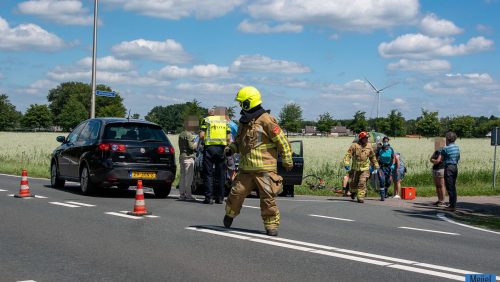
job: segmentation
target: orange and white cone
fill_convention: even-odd
[[[148,212],[145,206],[145,201],[142,180],[138,180],[136,193],[135,200],[134,210],[131,212],[129,212],[126,214],[138,216],[149,215],[152,213]]]
[[[22,176],[20,184],[20,189],[19,194],[14,195],[14,197],[19,198],[34,197],[34,195],[30,193],[27,175],[27,172],[24,168],[22,171]]]

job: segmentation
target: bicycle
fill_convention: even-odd
[[[334,187],[336,186],[327,185],[325,180],[321,177],[317,175],[313,174],[309,174],[311,175],[308,175],[303,178],[303,182],[305,183],[308,188],[314,191],[320,190],[327,189],[334,193],[342,194],[343,190],[340,188]]]

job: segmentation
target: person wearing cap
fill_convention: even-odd
[[[360,203],[364,203],[364,198],[366,194],[366,183],[370,175],[370,162],[374,168],[373,173],[377,173],[379,167],[374,150],[369,142],[369,134],[365,131],[363,131],[358,134],[358,141],[350,146],[344,157],[344,163],[346,171],[353,170],[353,176],[350,184],[351,196],[353,200],[357,197],[357,201]],[[350,164],[352,159],[352,168]]]
[[[226,202],[226,213],[223,220],[224,227],[229,228],[232,224],[233,220],[240,212],[245,198],[249,195],[251,191],[257,188],[259,192],[261,215],[267,235],[272,236],[277,236],[280,223],[280,213],[275,199],[282,190],[282,184],[283,178],[277,174],[277,167],[278,151],[282,159],[282,164],[288,171],[293,167],[292,152],[289,142],[274,117],[261,106],[262,102],[260,91],[251,86],[242,87],[237,93],[235,99],[242,107],[240,123],[235,141],[229,145],[226,151],[228,155],[240,153],[240,160],[237,175]]]

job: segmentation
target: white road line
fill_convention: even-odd
[[[142,217],[130,215],[125,214],[116,212],[107,212],[104,214],[106,214],[122,217],[133,219],[141,219]]]
[[[500,235],[500,232],[496,232],[491,230],[486,229],[472,226],[460,223],[459,223],[448,218],[442,213],[438,213],[437,216],[441,219],[450,223],[451,223],[465,227],[477,230],[491,233],[498,234]]]
[[[472,274],[477,272],[437,265],[433,264],[429,264],[408,260],[374,254],[345,249],[294,240],[278,237],[270,237],[266,235],[218,228],[210,228],[212,229],[193,227],[188,227],[185,229],[206,233],[259,243],[280,247],[329,256],[382,266],[383,267],[389,267],[407,271],[430,275],[454,280],[463,281],[463,274]],[[447,272],[440,272],[434,270],[441,270]],[[454,275],[453,273],[462,275]]]
[[[25,280],[23,281],[16,281],[19,282],[38,282],[34,280]]]
[[[90,207],[95,207],[95,205],[83,203],[74,201],[65,201],[65,203],[77,205],[81,206]]]
[[[250,206],[246,205],[242,205],[243,207],[256,209],[260,209],[260,207]]]
[[[0,189],[0,192],[5,192],[9,190]]]
[[[5,176],[12,177],[21,178],[22,176],[15,175],[5,174],[0,174],[0,176]],[[30,179],[45,180],[49,181],[47,180],[51,180],[49,179],[45,178],[29,177],[27,178]]]
[[[334,217],[325,216],[321,215],[312,214],[308,214],[308,216],[323,218],[338,220],[343,221],[353,222],[356,220],[342,218]]]
[[[439,231],[423,229],[409,227],[405,227],[404,226],[400,227],[397,227],[400,229],[404,229],[420,231],[435,233],[451,235],[455,235],[456,236],[460,235],[459,233],[455,233]]]
[[[144,215],[144,217],[153,218],[159,218],[159,216],[153,215]],[[120,213],[126,214],[129,212],[127,211],[120,211]]]
[[[49,198],[48,197],[37,195],[35,195],[35,198],[45,199]]]
[[[69,204],[60,202],[49,202],[50,204],[64,206],[73,208],[77,208],[81,206]]]

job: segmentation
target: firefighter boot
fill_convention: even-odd
[[[277,236],[278,234],[278,229],[276,228],[272,228],[274,229],[266,229],[266,234],[269,236]]]
[[[233,220],[233,218],[227,215],[226,214],[223,220],[223,223],[225,228],[230,228],[232,224]]]

